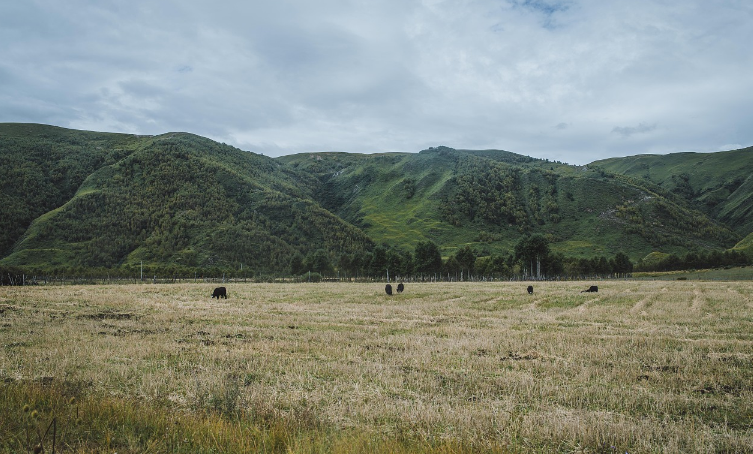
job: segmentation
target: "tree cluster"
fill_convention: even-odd
[[[520,232],[527,231],[532,225],[542,225],[548,222],[557,223],[561,220],[560,209],[557,199],[558,190],[557,186],[558,176],[550,171],[538,169],[525,169],[502,162],[474,157],[466,157],[457,164],[455,175],[449,182],[447,192],[441,201],[439,209],[443,219],[457,226],[462,225],[465,221],[503,226],[507,225],[516,226]]]
[[[497,224],[506,224],[521,225],[526,223],[528,217],[521,193],[520,169],[505,164],[479,159],[466,159],[459,164],[455,175],[450,183],[450,193],[445,197],[440,206],[440,211],[445,219],[455,225],[460,225],[463,218],[472,221],[482,221]]]

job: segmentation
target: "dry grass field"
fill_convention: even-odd
[[[753,282],[602,281],[598,293],[581,293],[591,282],[535,283],[535,294],[526,294],[527,283],[467,283],[407,284],[405,293],[388,297],[380,284],[227,284],[229,299],[210,299],[212,284],[0,287],[0,452],[24,452],[36,446],[59,452],[611,452],[753,452]]]

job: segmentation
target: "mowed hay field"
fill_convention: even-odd
[[[528,296],[525,283],[407,283],[405,293],[386,296],[383,284],[227,284],[228,299],[209,299],[214,285],[198,284],[0,287],[0,452],[24,452],[40,445],[49,453],[54,443],[58,452],[304,452],[753,452],[753,282],[604,281],[534,283],[535,293]],[[599,293],[579,293],[593,283],[599,285]]]

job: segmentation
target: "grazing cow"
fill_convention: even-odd
[[[527,288],[527,291],[529,294],[533,294],[533,286],[529,285]]]
[[[580,293],[587,292],[598,292],[598,286],[591,286],[586,290],[584,290]]]
[[[404,290],[404,285],[403,283],[399,283],[397,286],[397,291],[398,293],[402,293]]]
[[[226,288],[224,287],[218,287],[214,289],[212,296],[212,298],[216,298],[215,297],[219,300],[221,297],[227,299],[227,295]]]
[[[388,283],[385,287],[385,291],[387,294],[388,295],[392,295],[392,286],[389,284]]]

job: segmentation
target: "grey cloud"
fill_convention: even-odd
[[[628,137],[632,136],[636,134],[644,134],[653,131],[657,128],[656,124],[649,125],[641,123],[634,127],[614,127],[611,133],[615,133],[623,137]]]

